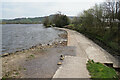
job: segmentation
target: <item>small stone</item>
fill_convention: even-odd
[[[7,64],[7,61],[4,62]]]
[[[60,41],[59,43],[61,44],[63,42]]]
[[[49,43],[49,45],[52,45],[52,43]]]
[[[64,57],[61,57],[60,60],[64,60]]]
[[[58,65],[62,65],[62,62],[58,62],[57,66]]]
[[[45,46],[47,44],[42,44],[42,46]]]
[[[16,72],[13,72],[13,74],[16,74]]]
[[[1,56],[8,56],[9,54],[10,53],[5,53]]]
[[[33,51],[34,51],[34,49],[30,49]]]

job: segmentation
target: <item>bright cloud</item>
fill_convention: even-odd
[[[103,2],[105,0],[2,0],[2,2]]]
[[[36,0],[5,0],[3,1],[2,2],[2,18],[9,18],[24,17],[34,17],[45,16],[56,13],[57,11],[61,11],[64,14],[68,15],[75,16],[84,10],[88,9],[93,6],[96,4],[94,3],[98,3],[104,0],[91,0],[93,2],[90,2],[90,0],[66,0],[62,1],[64,0],[38,0],[40,1]]]

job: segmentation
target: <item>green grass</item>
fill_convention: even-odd
[[[87,68],[90,74],[92,79],[98,79],[103,78],[101,80],[109,78],[110,80],[110,78],[113,79],[118,80],[118,76],[115,70],[112,68],[105,66],[105,65],[98,62],[94,62],[93,60],[89,60],[87,64]]]
[[[90,27],[92,28],[87,27],[83,27],[85,26],[81,24],[69,24],[68,27],[65,27],[69,29],[76,30],[78,32],[82,33],[83,34],[87,37],[94,41],[96,43],[108,52],[112,54],[113,55],[119,56],[120,54],[120,49],[119,38],[118,34],[119,36],[117,28],[113,29],[112,28],[112,32],[110,29],[107,29],[107,30],[103,28],[104,29],[100,28],[96,28],[92,27],[94,28]]]

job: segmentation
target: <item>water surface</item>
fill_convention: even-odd
[[[58,40],[61,38],[57,35],[63,33],[64,33],[64,31],[60,31],[53,28],[43,28],[45,27],[41,24],[5,24],[3,25],[2,26],[2,53],[10,52],[14,52],[15,51],[24,49],[29,48],[38,44],[46,44],[52,42],[56,40]]]

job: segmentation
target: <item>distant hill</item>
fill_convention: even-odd
[[[33,18],[21,18],[9,19],[3,19],[2,22],[4,24],[34,24],[41,23],[44,18],[45,17],[37,17]]]
[[[45,17],[37,17],[33,18],[22,18],[8,19],[4,19],[2,20],[2,24],[41,24]],[[51,15],[50,14],[49,19],[51,19],[55,16],[53,15]],[[71,19],[73,19],[75,17],[71,16],[67,16]]]

